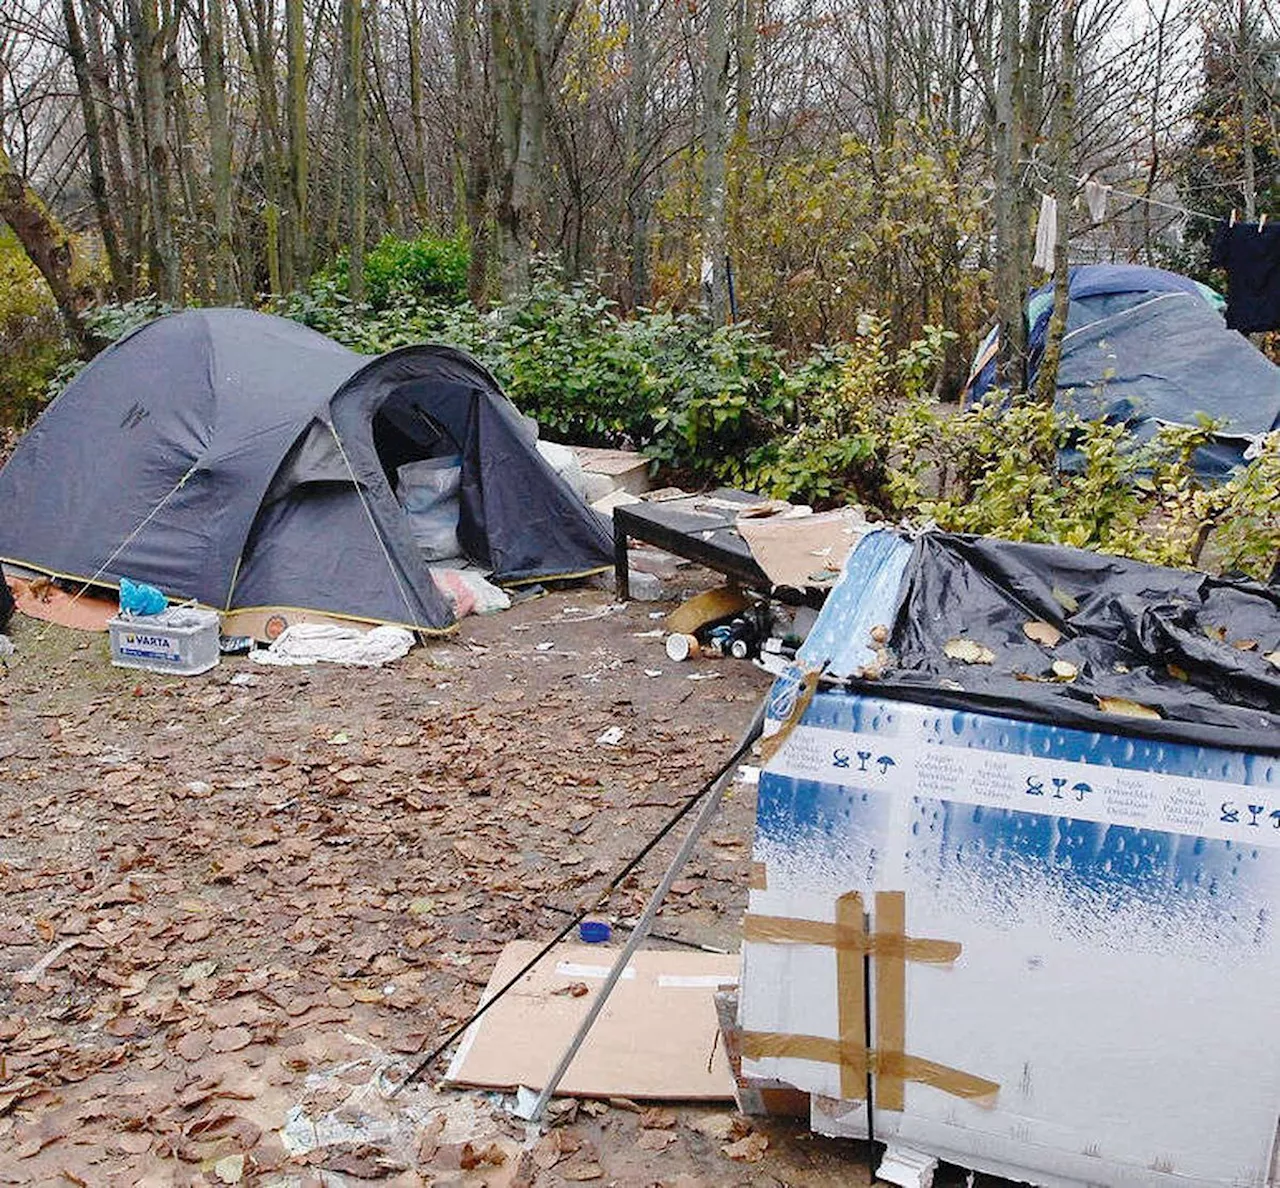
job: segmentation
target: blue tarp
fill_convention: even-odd
[[[1221,477],[1240,464],[1251,441],[1280,426],[1280,370],[1223,320],[1221,296],[1190,279],[1164,270],[1128,265],[1091,265],[1070,270],[1070,304],[1057,385],[1057,406],[1087,419],[1101,417],[1130,424],[1137,439],[1149,438],[1161,424],[1195,425],[1202,414],[1223,424],[1216,443],[1196,456],[1197,471],[1208,477]],[[1052,305],[1052,285],[1033,291],[1028,303],[1029,380],[1033,380],[1043,352]],[[978,353],[968,391],[971,402],[979,402],[995,387],[994,330]]]

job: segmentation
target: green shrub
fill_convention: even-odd
[[[49,378],[71,354],[54,301],[42,277],[27,257],[12,231],[0,223],[0,424],[25,425],[37,415]]]
[[[459,237],[445,238],[425,233],[412,240],[386,235],[365,257],[366,303],[375,311],[387,310],[402,301],[458,303],[466,299],[470,251]],[[322,284],[330,281],[344,294],[349,288],[349,255],[343,254],[320,278]]]

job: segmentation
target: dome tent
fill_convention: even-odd
[[[458,539],[466,555],[504,584],[583,575],[607,568],[613,552],[609,531],[540,457],[530,428],[485,369],[459,350],[434,346],[406,347],[374,359],[357,355],[310,329],[277,317],[232,308],[186,311],[144,325],[98,356],[45,411],[0,473],[0,561],[74,580],[117,584],[122,575],[152,583],[170,595],[229,612],[317,613],[439,632],[453,625],[452,609],[429,575],[392,487],[401,464],[446,453],[461,457]]]
[[[1152,436],[1160,424],[1194,425],[1202,413],[1222,425],[1211,444],[1196,453],[1195,468],[1204,477],[1221,478],[1243,461],[1252,441],[1280,426],[1280,370],[1238,332],[1227,328],[1221,312],[1225,304],[1216,292],[1182,275],[1151,267],[1107,264],[1073,267],[1070,271],[1068,316],[1057,380],[1056,406],[1085,418],[1127,423],[1138,440]],[[1053,301],[1052,282],[1031,293],[1027,305],[1028,385],[1033,384],[1045,345]],[[981,402],[995,388],[999,327],[994,328],[979,349],[963,400]]]

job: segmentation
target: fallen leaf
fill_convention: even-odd
[[[1161,716],[1155,709],[1124,698],[1099,696],[1097,699],[1099,707],[1104,712],[1121,716],[1127,716],[1148,719],[1160,720]]]
[[[193,1031],[181,1036],[174,1048],[183,1059],[194,1062],[206,1054],[209,1047],[208,1037],[203,1031]]]
[[[677,1119],[673,1111],[660,1107],[652,1107],[644,1110],[639,1119],[640,1126],[645,1129],[669,1130],[675,1127]]]
[[[213,1169],[214,1173],[221,1182],[228,1184],[239,1184],[243,1178],[245,1158],[243,1154],[234,1154],[223,1157],[215,1163]]]
[[[1055,660],[1051,666],[1051,670],[1055,678],[1062,681],[1067,682],[1073,681],[1078,674],[1078,669],[1073,663],[1063,660]]]
[[[1055,585],[1051,590],[1051,596],[1070,614],[1077,612],[1079,608],[1078,600],[1069,592]]]
[[[944,646],[944,654],[950,658],[969,664],[992,664],[995,657],[993,652],[988,648],[974,640],[961,637],[957,637],[947,640]]]
[[[239,1026],[222,1029],[216,1032],[209,1044],[215,1052],[223,1053],[241,1050],[249,1045],[252,1041],[252,1034],[249,1028]]]
[[[1259,641],[1251,639],[1242,639],[1233,641],[1232,646],[1236,649],[1242,651],[1248,651],[1256,649]]]
[[[764,1135],[754,1132],[735,1142],[724,1146],[720,1149],[728,1158],[738,1161],[753,1163],[761,1161],[769,1145],[768,1139]]]
[[[637,1138],[636,1145],[639,1149],[651,1151],[661,1151],[665,1150],[677,1141],[676,1135],[669,1131],[661,1130],[642,1130]]]
[[[1280,648],[1270,653],[1264,655],[1262,658],[1275,667],[1280,669]]]
[[[589,993],[589,988],[585,983],[579,982],[575,982],[551,991],[551,995],[556,996],[583,997]]]
[[[1022,629],[1027,638],[1046,647],[1053,648],[1061,639],[1061,632],[1050,623],[1039,620],[1032,620],[1023,624]]]

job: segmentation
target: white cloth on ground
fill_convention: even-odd
[[[1047,272],[1051,272],[1054,267],[1054,255],[1056,243],[1057,202],[1052,196],[1043,194],[1035,235],[1035,250],[1033,264]]]
[[[259,663],[280,666],[305,665],[321,662],[363,667],[377,667],[406,655],[413,645],[414,635],[403,627],[381,625],[367,631],[328,624],[302,624],[289,625],[267,648],[257,648],[250,653],[251,659]]]

